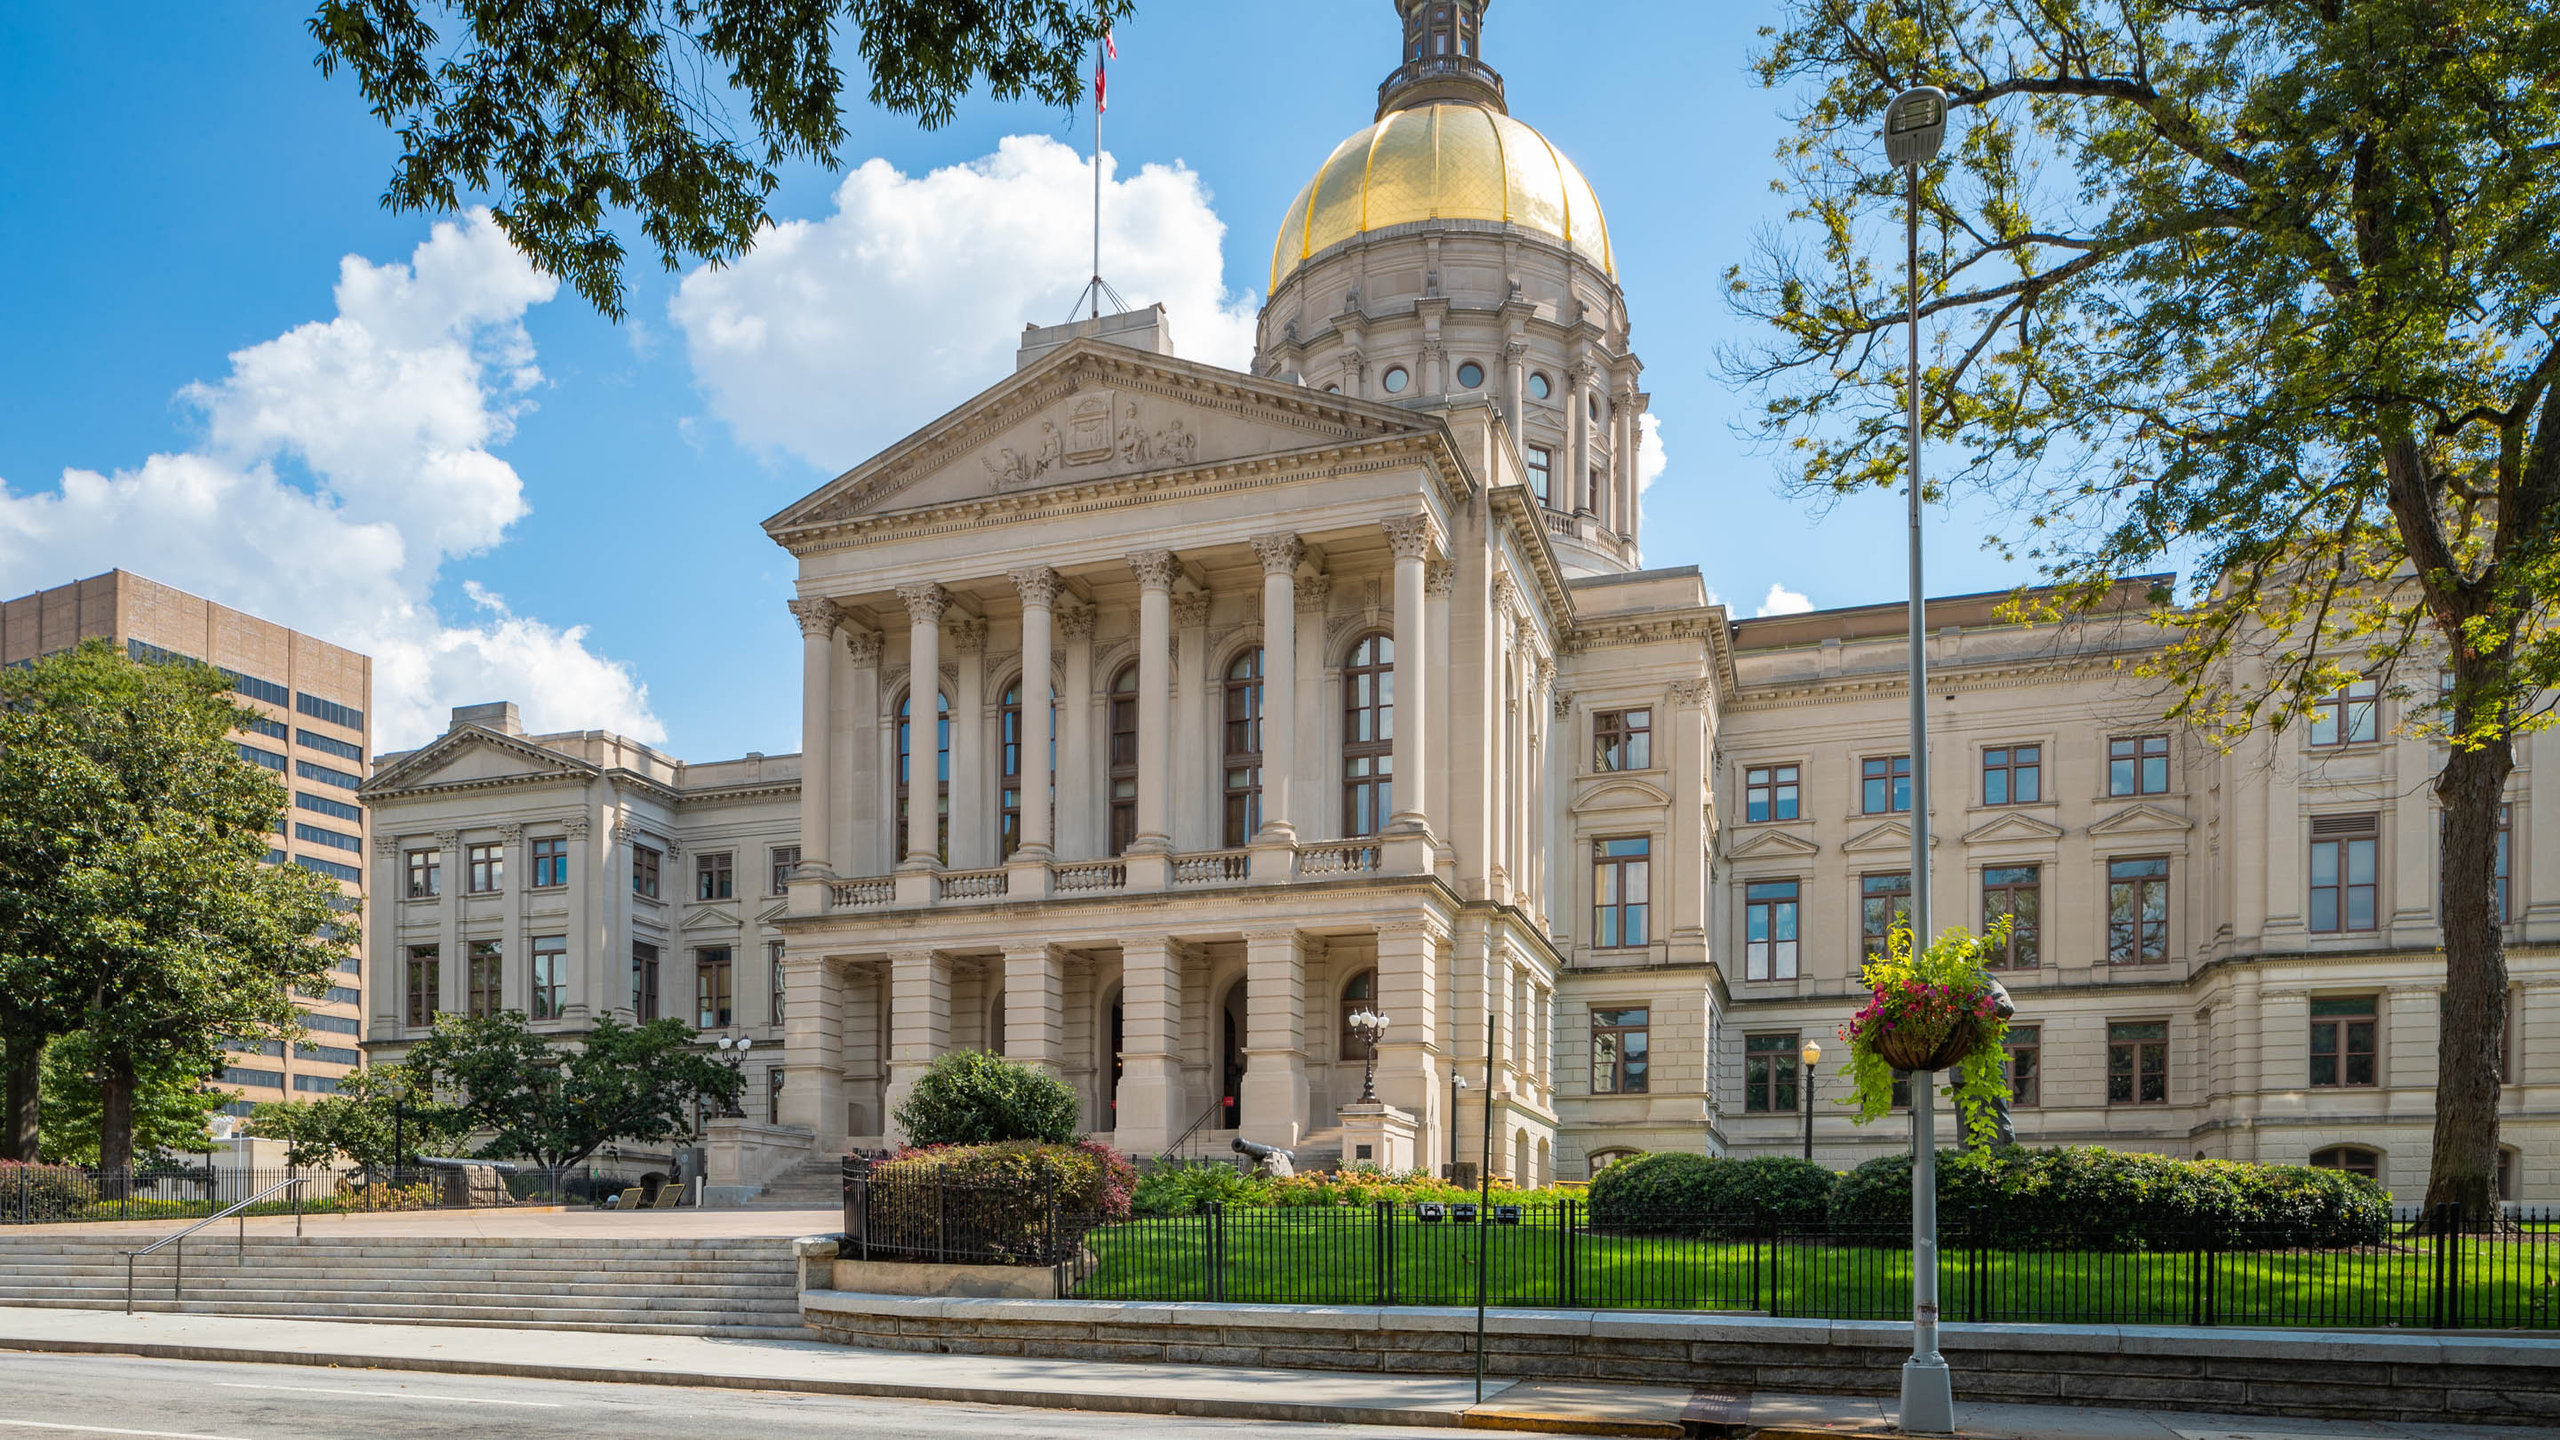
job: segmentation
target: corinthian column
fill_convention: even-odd
[[[984,697],[987,624],[983,618],[964,617],[952,622],[950,639],[958,670],[952,704],[953,726],[951,800],[949,854],[954,869],[978,869],[995,863],[991,807],[987,802],[989,768]]]
[[[1282,845],[1295,841],[1290,799],[1295,756],[1297,676],[1296,601],[1296,570],[1306,551],[1299,537],[1288,533],[1254,537],[1252,542],[1264,570],[1262,597],[1263,698],[1260,739],[1262,820],[1257,837]]]
[[[1055,571],[1043,565],[1011,571],[1010,577],[1022,600],[1022,736],[1023,766],[1019,854],[1027,859],[1047,859],[1053,849],[1051,783],[1048,775],[1052,721],[1051,693],[1053,604],[1060,580]]]
[[[1390,828],[1405,831],[1427,830],[1428,740],[1431,722],[1429,694],[1430,663],[1427,638],[1426,567],[1432,547],[1432,525],[1427,515],[1415,514],[1390,518],[1381,522],[1394,555],[1394,680],[1393,794],[1396,804]]]
[[[800,809],[801,874],[822,878],[834,874],[829,851],[828,798],[831,793],[831,719],[829,706],[834,687],[834,633],[842,615],[834,602],[821,597],[788,602],[803,635],[804,680],[803,685],[802,795]],[[795,902],[794,909],[814,914],[819,891],[813,887]]]
[[[1171,848],[1166,787],[1169,778],[1171,589],[1178,565],[1170,550],[1157,549],[1133,553],[1128,559],[1140,583],[1138,655],[1138,758],[1136,832],[1129,850],[1133,853],[1168,853]]]
[[[910,757],[907,859],[901,868],[933,868],[938,858],[937,770],[938,690],[940,679],[940,623],[950,597],[937,583],[911,583],[897,589],[910,614]]]

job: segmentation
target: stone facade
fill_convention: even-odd
[[[997,1048],[1068,1079],[1093,1130],[1134,1153],[1221,1148],[1231,1134],[1352,1160],[1473,1161],[1492,1106],[1491,1168],[1527,1181],[1578,1177],[1637,1149],[1786,1153],[1805,1133],[1795,1048],[1848,1018],[1870,903],[1888,920],[1910,843],[1899,607],[1734,622],[1692,569],[1638,569],[1641,374],[1596,201],[1561,156],[1533,166],[1477,44],[1482,5],[1406,6],[1408,55],[1381,92],[1381,122],[1339,149],[1290,210],[1249,374],[1172,359],[1160,311],[1029,332],[1015,373],[764,522],[798,564],[803,754],[691,767],[611,735],[526,736],[474,717],[376,776],[385,894],[414,851],[499,844],[513,888],[536,838],[565,844],[565,882],[377,905],[376,954],[498,944],[505,1006],[528,997],[527,947],[557,936],[566,958],[546,1023],[568,1037],[591,1015],[645,1011],[654,956],[661,1014],[728,959],[734,1003],[692,1005],[707,1031],[755,1039],[749,1113],[801,1129],[816,1155],[894,1142],[895,1107],[920,1070],[954,1047]],[[2161,642],[2139,581],[2099,618],[2044,628],[2002,621],[1994,596],[1931,605],[1933,912],[1950,924],[2015,909],[2036,921],[2009,981],[2037,1041],[2021,1137],[2243,1158],[2365,1164],[2409,1194],[2426,1170],[2437,976],[2428,752],[2387,697],[2321,745],[2300,727],[2226,754],[2159,718],[2167,704],[2132,668]],[[2560,767],[2537,738],[2518,767],[2509,859],[2517,1006],[2507,1118],[2516,1196],[2548,1197],[2560,1070],[2534,1048],[2560,1019]],[[1902,1132],[1822,1115],[1815,1153],[1843,1166],[1900,1147]],[[1372,1108],[1344,1016],[1363,1005],[1389,1016]],[[376,1033],[397,1045],[426,1011],[382,1001]],[[734,865],[732,892],[705,891],[704,856]],[[470,1003],[449,961],[433,1005]],[[2321,1083],[2314,1034],[2341,1047]]]

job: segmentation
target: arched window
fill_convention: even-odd
[[[1108,700],[1110,810],[1109,815],[1109,854],[1120,855],[1135,838],[1138,758],[1138,666],[1133,662],[1120,668],[1110,684]]]
[[[1000,753],[1000,854],[1009,858],[1022,844],[1021,813],[1024,766],[1025,733],[1022,711],[1022,680],[1018,676],[1002,693],[999,715]],[[1053,804],[1054,788],[1056,720],[1055,715],[1056,689],[1051,685],[1049,717],[1044,749],[1049,786],[1042,801]]]
[[[2378,1180],[2379,1176],[2380,1155],[2373,1150],[2349,1146],[2334,1146],[2315,1152],[2309,1161],[2313,1167],[2340,1170]]]
[[[1377,974],[1375,968],[1362,970],[1351,976],[1343,986],[1339,1008],[1339,1058],[1348,1061],[1365,1059],[1362,1043],[1350,1027],[1349,1020],[1352,1015],[1364,1010],[1375,1011]]]
[[[1392,783],[1394,699],[1393,644],[1390,636],[1376,632],[1356,642],[1345,668],[1344,783],[1343,825],[1346,836],[1365,836],[1380,833],[1393,810]]]
[[[1588,1158],[1588,1171],[1590,1176],[1595,1178],[1609,1166],[1634,1158],[1644,1152],[1630,1149],[1616,1149],[1596,1152]]]
[[[1262,720],[1264,700],[1263,651],[1258,647],[1234,657],[1227,669],[1224,685],[1224,844],[1231,848],[1246,845],[1260,826],[1261,814]]]
[[[908,857],[911,737],[910,733],[911,695],[901,698],[897,712],[896,813],[896,855],[901,861]],[[947,860],[949,831],[950,728],[948,699],[937,693],[937,755],[936,760],[937,860]]]

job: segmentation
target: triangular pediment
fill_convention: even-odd
[[[767,907],[757,913],[756,918],[759,923],[769,926],[786,917],[789,912],[789,901],[785,898],[775,900]]]
[[[2171,832],[2183,832],[2192,828],[2193,822],[2186,817],[2155,804],[2143,802],[2130,805],[2092,824],[2088,832],[2094,836]]]
[[[1850,854],[1891,853],[1909,854],[1911,845],[1911,829],[1906,821],[1886,821],[1858,834],[1843,844],[1842,851]],[[1937,837],[1932,834],[1932,848],[1937,842]]]
[[[1820,851],[1818,844],[1802,836],[1785,830],[1763,829],[1728,847],[1726,853],[1729,858],[1812,856]]]
[[[2062,837],[2066,832],[2064,828],[2034,815],[2010,811],[1978,826],[1963,837],[1966,844],[1973,844],[2022,841],[2026,842],[2049,843]]]
[[[1401,409],[1083,339],[1016,373],[836,478],[764,523],[775,538],[806,528],[1015,494],[1180,473],[1430,431],[1431,422]]]
[[[739,928],[739,913],[734,907],[714,905],[695,908],[681,922],[679,929],[686,932],[718,930],[733,931]]]
[[[464,725],[444,734],[426,746],[376,770],[360,792],[368,798],[404,791],[555,779],[585,781],[600,773],[595,767],[511,735],[474,725]]]

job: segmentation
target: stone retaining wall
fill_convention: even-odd
[[[2134,1406],[2326,1418],[2560,1425],[2560,1344],[2548,1337],[2489,1333],[2329,1332],[2113,1326],[1947,1325],[1941,1335],[1959,1399]],[[803,1293],[804,1321],[824,1339],[859,1347],[927,1352],[1401,1373],[1471,1373],[1475,1314],[1471,1309],[1420,1307],[1305,1307],[897,1297],[815,1289]],[[1777,1393],[1896,1394],[1909,1343],[1908,1325],[1646,1312],[1495,1310],[1487,1319],[1489,1372],[1532,1379],[1608,1379]]]

